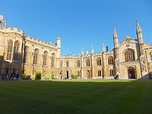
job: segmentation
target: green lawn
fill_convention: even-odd
[[[44,113],[53,114],[152,114],[152,80],[64,80],[60,81],[59,79],[55,81],[0,81],[0,114],[36,114],[40,113],[40,114]]]

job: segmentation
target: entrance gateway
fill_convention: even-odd
[[[87,75],[87,79],[90,79],[90,71],[88,69],[86,73]]]
[[[69,76],[69,71],[66,71],[66,76],[68,77],[66,77],[68,80]]]
[[[129,68],[128,69],[128,79],[136,79],[136,69],[131,67]]]

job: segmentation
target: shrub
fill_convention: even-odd
[[[22,74],[22,79],[25,80],[30,80],[31,78],[31,76],[30,75]]]
[[[54,79],[54,74],[52,74],[51,77],[51,79]]]
[[[72,79],[77,79],[78,77],[78,75],[71,75]]]
[[[41,79],[41,72],[36,72],[34,75],[35,79]]]
[[[50,78],[50,74],[46,74],[45,77],[45,79],[49,79]]]
[[[26,75],[24,74],[22,74],[22,79],[26,79]]]

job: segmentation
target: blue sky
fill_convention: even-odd
[[[64,55],[70,54],[74,51],[75,55],[81,54],[82,46],[84,49],[84,51],[91,53],[91,50],[92,44],[95,52],[102,52],[102,42],[109,47],[109,51],[113,49],[113,29],[115,26],[118,34],[119,41],[122,41],[127,35],[133,37],[131,38],[136,38],[136,20],[138,20],[142,29],[144,41],[148,43],[148,44],[152,44],[152,0],[0,0],[0,14],[4,14],[4,18],[7,22],[7,27],[16,27],[23,30],[26,35],[42,40],[46,42],[50,42],[56,43],[56,38],[61,36],[62,42],[61,54]]]

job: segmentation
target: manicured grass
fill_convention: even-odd
[[[44,113],[53,114],[152,114],[152,80],[65,80],[59,81],[54,81],[0,81],[0,114],[40,114]]]

